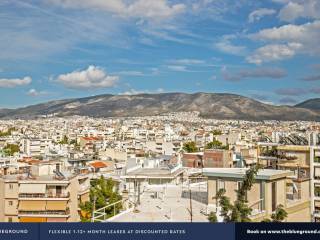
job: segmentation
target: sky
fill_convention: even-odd
[[[282,105],[293,105],[307,99],[320,97],[320,0],[236,0],[77,0],[0,0],[0,108],[15,108],[51,100],[91,96],[102,94],[127,94],[177,92],[196,92],[235,93],[267,103]]]

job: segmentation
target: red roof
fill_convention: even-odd
[[[103,168],[108,167],[108,164],[104,162],[98,161],[88,164],[95,168]]]

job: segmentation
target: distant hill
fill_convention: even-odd
[[[225,119],[254,120],[311,120],[320,121],[320,116],[319,112],[299,106],[276,106],[267,104],[245,97],[239,95],[223,93],[196,93],[192,94],[182,93],[160,93],[158,94],[117,95],[108,94],[83,98],[54,101],[30,106],[22,108],[0,111],[0,118],[32,118],[38,115],[51,114],[55,113],[59,116],[64,116],[79,115],[97,117],[114,117],[137,116],[145,116],[156,115],[173,112],[190,111],[199,111],[201,115],[206,118]]]
[[[320,98],[313,98],[315,99],[310,99],[301,103],[300,103],[294,106],[296,107],[308,109],[318,111],[320,111]]]

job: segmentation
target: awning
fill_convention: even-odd
[[[67,219],[65,218],[47,218],[47,222],[67,222]]]
[[[320,207],[320,202],[319,201],[315,201],[314,203],[315,207]]]
[[[46,191],[46,184],[20,184],[19,189],[19,193],[43,193],[43,195]]]
[[[47,219],[46,218],[32,217],[20,217],[19,222],[46,222]]]
[[[26,211],[42,211],[46,209],[46,201],[25,201],[23,200],[19,202],[19,210]]]
[[[67,201],[47,201],[46,210],[64,210],[65,212],[67,205]]]

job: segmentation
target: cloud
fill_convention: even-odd
[[[70,73],[64,74],[59,75],[56,79],[57,82],[60,83],[66,87],[66,88],[82,90],[89,89],[94,89],[114,87],[120,78],[117,76],[112,76],[107,74],[102,68],[91,65],[85,70],[79,71],[74,71]]]
[[[291,43],[287,44],[272,44],[264,46],[255,50],[253,54],[247,57],[246,59],[249,63],[260,64],[264,62],[277,61],[290,58],[294,56],[296,53],[296,51],[302,47],[302,45],[298,43]]]
[[[196,65],[205,64],[205,61],[204,60],[196,59],[172,59],[174,60],[169,60],[169,62],[174,64],[181,65]]]
[[[167,68],[173,71],[183,72],[187,72],[188,71],[186,66],[174,65],[170,65],[166,67],[169,67]]]
[[[320,17],[320,2],[317,0],[302,0],[304,1],[298,0],[291,0],[280,10],[279,15],[280,20],[288,22],[292,22],[299,18],[319,19]]]
[[[251,97],[258,100],[262,101],[266,101],[269,100],[269,97],[266,95],[255,93],[250,94]]]
[[[311,88],[310,91],[311,93],[316,94],[320,94],[320,88],[319,87],[317,88]]]
[[[88,9],[88,8],[101,11],[105,11],[109,13],[117,15],[121,17],[128,17],[139,18],[158,21],[167,19],[175,16],[181,13],[185,10],[186,6],[183,4],[174,4],[170,5],[167,0],[159,0],[155,1],[143,0],[126,1],[122,0],[89,0],[91,1],[83,0],[48,0],[52,3],[67,8],[75,8]]]
[[[130,76],[144,76],[145,74],[143,72],[139,71],[122,71],[115,73],[119,75]]]
[[[246,48],[245,46],[241,46],[235,45],[231,43],[231,39],[235,39],[235,35],[224,35],[218,42],[214,44],[214,47],[220,51],[226,53],[234,55],[244,55],[246,52]]]
[[[250,13],[248,17],[248,21],[251,23],[256,22],[254,21],[258,21],[263,17],[268,15],[272,15],[276,13],[277,12],[273,9],[263,8],[259,8],[261,9],[258,9]]]
[[[282,78],[287,76],[287,72],[283,69],[279,68],[265,68],[259,67],[261,68],[249,69],[243,69],[236,73],[232,74],[229,73],[226,68],[222,69],[222,75],[224,79],[224,80],[231,81],[240,81],[245,79],[260,78],[268,78],[277,79]]]
[[[320,64],[315,64],[311,65],[312,68],[316,70],[320,70]]]
[[[279,101],[279,103],[284,104],[289,104],[289,105],[297,103],[297,100],[293,98],[289,97],[283,97],[285,98],[281,98]]]
[[[294,96],[303,95],[308,93],[308,90],[299,88],[282,88],[275,90],[275,92],[277,95],[290,96]]]
[[[250,34],[249,37],[253,40],[257,40],[265,42],[271,42],[257,49],[250,55],[245,59],[250,63],[260,64],[264,62],[278,61],[281,60],[291,58],[298,54],[307,54],[313,56],[318,56],[320,53],[320,46],[318,43],[318,39],[320,39],[320,21],[316,20],[314,22],[310,22],[300,25],[289,24],[278,27],[260,30],[260,31],[254,34]]]
[[[301,80],[306,81],[320,81],[320,74],[318,75],[314,75],[308,76],[301,78]]]
[[[121,95],[130,95],[145,94],[143,93],[149,94],[156,93],[160,93],[164,92],[164,89],[163,88],[159,88],[155,90],[141,90],[131,89],[127,91],[120,93],[118,94]]]
[[[45,95],[48,93],[45,91],[38,91],[35,89],[30,89],[27,93],[28,96],[37,97],[38,96]]]
[[[8,78],[0,78],[0,88],[12,88],[16,87],[30,84],[32,81],[31,77],[27,77],[29,76],[22,78],[6,79]]]

